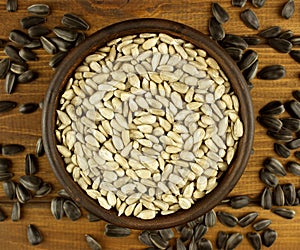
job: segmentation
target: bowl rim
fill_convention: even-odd
[[[155,229],[168,228],[183,224],[200,216],[212,209],[222,201],[230,192],[234,187],[242,175],[247,165],[253,143],[254,131],[254,126],[253,107],[250,93],[245,79],[235,63],[217,43],[199,31],[184,24],[164,19],[152,18],[138,18],[115,23],[97,31],[90,36],[83,42],[69,53],[57,69],[50,83],[45,97],[42,118],[42,134],[45,151],[52,170],[59,181],[63,186],[73,200],[91,212],[110,223],[120,226],[136,229]],[[101,207],[96,200],[89,197],[81,187],[77,184],[66,170],[65,165],[56,147],[55,126],[56,109],[61,92],[64,88],[76,68],[81,64],[85,57],[100,48],[113,39],[133,34],[146,33],[165,33],[175,37],[181,38],[205,50],[211,57],[215,59],[229,80],[240,103],[240,116],[244,126],[244,136],[240,139],[238,148],[230,166],[223,174],[221,180],[213,190],[198,201],[188,210],[180,210],[170,215],[158,216],[151,220],[143,220],[132,216],[128,217],[124,215],[118,216],[116,210],[107,210]]]

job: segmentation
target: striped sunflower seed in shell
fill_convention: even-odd
[[[294,0],[288,0],[284,5],[282,9],[281,15],[286,19],[290,19],[293,15],[295,11],[295,4]]]
[[[35,225],[29,224],[27,227],[27,236],[28,240],[31,245],[36,245],[40,244],[43,240],[43,236],[41,232]]]
[[[252,29],[258,30],[259,28],[259,21],[255,13],[252,9],[247,9],[242,12],[241,12],[240,16],[242,20],[246,26]]]

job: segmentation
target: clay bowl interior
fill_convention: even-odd
[[[42,123],[43,140],[46,153],[50,164],[54,173],[62,185],[74,200],[89,211],[109,222],[120,226],[138,229],[154,229],[167,228],[186,223],[202,215],[214,207],[229,194],[245,170],[252,146],[254,130],[253,108],[249,91],[246,82],[236,64],[217,43],[198,31],[182,24],[166,20],[158,19],[139,19],[126,21],[109,26],[95,33],[88,38],[81,44],[68,54],[56,71],[47,91],[44,105]],[[244,126],[244,136],[239,140],[239,145],[234,158],[227,171],[223,173],[216,188],[203,198],[199,200],[188,210],[180,210],[173,214],[164,216],[158,215],[155,219],[149,220],[142,220],[132,216],[129,217],[123,216],[118,217],[115,209],[107,210],[101,207],[96,200],[91,199],[72,178],[70,174],[65,170],[65,165],[59,153],[56,148],[55,125],[56,117],[56,110],[60,96],[66,84],[76,68],[81,64],[85,57],[115,38],[121,37],[138,33],[149,32],[158,33],[163,32],[175,37],[181,38],[195,45],[199,48],[206,50],[208,54],[216,60],[227,76],[240,102],[240,116]]]

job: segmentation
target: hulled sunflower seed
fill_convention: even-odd
[[[6,76],[4,86],[5,84],[5,90],[7,94],[9,94],[13,93],[14,90],[16,86],[17,81],[17,77],[16,73],[15,73],[11,71],[9,71]]]
[[[19,83],[28,83],[34,80],[38,77],[38,73],[36,71],[30,70],[28,70],[26,71],[20,75],[19,75],[17,79]]]
[[[57,53],[53,56],[49,62],[49,66],[54,69],[57,68],[61,61],[66,57],[67,53],[68,52],[64,52],[62,51],[58,53]]]
[[[284,218],[288,219],[292,219],[294,218],[296,213],[295,212],[295,211],[290,209],[284,208],[273,208],[275,209],[270,210],[274,213]]]
[[[216,214],[219,221],[224,225],[230,227],[235,227],[237,225],[238,221],[237,217],[236,217],[233,215],[229,213],[221,211],[218,211]]]
[[[34,14],[37,15],[46,16],[50,14],[50,7],[46,4],[32,4],[34,5],[30,5],[27,9],[28,13]]]
[[[292,101],[287,102],[285,105],[286,110],[292,117],[300,119],[300,102],[299,102],[295,100],[290,100]]]
[[[276,231],[268,228],[268,229],[265,230],[262,234],[262,242],[264,246],[269,247],[274,243],[277,238],[277,236],[278,236]]]
[[[8,171],[11,166],[12,165],[11,160],[10,160],[6,158],[0,158],[0,172],[4,172]]]
[[[27,154],[25,158],[25,174],[28,175],[32,175],[38,172],[38,165],[36,157],[32,154]]]
[[[217,3],[212,3],[212,13],[218,22],[222,24],[223,23],[227,22],[229,20],[229,16],[228,14],[222,6]]]
[[[286,205],[292,206],[295,202],[296,198],[296,192],[294,184],[290,183],[282,185],[282,189],[284,194],[285,200]]]
[[[290,155],[290,150],[283,144],[274,143],[274,151],[280,156],[284,158],[288,158]]]
[[[291,173],[297,176],[300,176],[300,164],[294,161],[289,161],[286,166],[287,166],[287,170]]]
[[[230,34],[226,34],[223,40],[222,41],[222,46],[227,47],[235,47],[239,48],[243,50],[245,50],[248,46],[247,42],[241,37],[236,35]]]
[[[258,115],[257,120],[259,123],[270,131],[279,132],[282,127],[282,121],[280,119],[273,117],[265,115],[263,116],[259,116]]]
[[[274,205],[283,206],[285,202],[285,196],[283,191],[281,187],[281,185],[277,185],[274,190],[273,193],[273,197]]]
[[[65,13],[61,21],[63,25],[65,25],[67,27],[72,29],[87,30],[89,29],[89,26],[87,22],[80,17],[74,14],[70,13]]]
[[[197,245],[199,249],[208,250],[212,250],[213,248],[211,241],[205,238],[201,238],[198,242]]]
[[[264,6],[266,0],[252,0],[252,5],[255,7],[260,8]]]
[[[286,172],[281,162],[276,159],[272,157],[269,157],[265,159],[263,163],[264,167],[270,172],[278,176],[285,176],[286,174]]]
[[[26,104],[21,104],[19,108],[19,112],[23,114],[27,114],[32,113],[38,109],[39,105],[36,103],[24,103]]]
[[[230,198],[230,206],[235,209],[238,209],[249,205],[250,201],[249,197],[245,195],[240,195],[242,196],[237,196]]]
[[[224,249],[228,238],[229,236],[229,234],[223,231],[219,231],[217,235],[216,245],[218,249]]]
[[[7,0],[6,3],[6,10],[9,12],[13,12],[17,11],[18,7],[18,0]]]
[[[249,225],[258,217],[258,213],[256,212],[253,212],[249,213],[239,219],[238,223],[241,227],[245,227]]]
[[[289,41],[284,39],[278,38],[274,37],[276,38],[272,38],[268,39],[268,44],[273,48],[279,52],[284,53],[289,53],[291,50],[293,46],[293,44]]]
[[[25,149],[26,148],[22,145],[18,144],[4,144],[3,146],[2,144],[1,150],[1,154],[5,156],[13,155],[24,151]]]
[[[10,59],[8,58],[2,58],[4,59],[0,60],[0,79],[4,79],[10,68]]]
[[[247,9],[240,13],[240,15],[241,19],[247,27],[257,30],[259,27],[259,22],[257,17],[254,11],[250,9]]]
[[[272,205],[272,192],[270,188],[266,187],[263,192],[261,196],[261,207],[264,209],[271,209]]]
[[[19,181],[25,188],[31,191],[36,192],[40,187],[42,183],[42,179],[37,176],[31,175],[24,175],[26,176],[21,176]]]
[[[284,128],[285,128],[293,132],[298,132],[300,129],[300,119],[294,118],[288,117],[290,118],[285,118],[279,119],[282,121],[283,127]]]
[[[79,219],[80,218],[82,214],[80,209],[73,201],[69,200],[65,200],[63,203],[63,209],[66,215],[70,220],[75,221]]]
[[[51,200],[51,212],[52,214],[56,220],[60,220],[64,215],[64,211],[63,206],[65,199],[61,197],[56,197]]]
[[[19,202],[21,203],[25,203],[29,201],[32,197],[31,198],[31,193],[21,184],[17,184],[16,187],[16,196]]]
[[[217,220],[216,214],[214,210],[210,210],[210,211],[206,213],[204,218],[204,222],[207,227],[213,227],[216,223],[216,218]]]
[[[248,68],[256,61],[257,61],[258,57],[258,55],[256,51],[249,49],[251,50],[247,50],[243,55],[240,62],[239,61],[238,66],[240,69],[242,71]]]
[[[268,28],[263,30],[264,31],[259,32],[259,34],[258,35],[264,38],[274,38],[278,36],[281,32],[281,27],[277,26],[272,26]]]
[[[285,67],[281,65],[269,65],[271,66],[266,66],[260,70],[257,74],[257,76],[259,79],[270,80],[275,80],[280,79],[284,77],[285,77],[286,73]]]
[[[268,103],[259,110],[259,113],[262,115],[277,115],[282,114],[285,110],[284,106],[281,101],[279,101],[275,100]]]
[[[29,37],[34,38],[38,38],[42,36],[44,36],[50,33],[51,31],[50,29],[43,25],[36,25],[34,26],[33,26],[28,29],[28,33]]]
[[[295,5],[294,0],[288,0],[284,5],[282,9],[281,16],[287,19],[288,19],[292,17],[294,13],[295,9]]]
[[[19,50],[14,46],[9,44],[7,45],[6,45],[4,49],[4,53],[8,56],[13,60],[17,62],[22,63],[24,62],[22,58],[19,55]]]
[[[41,42],[43,47],[47,53],[48,52],[50,54],[55,54],[57,52],[57,48],[53,42],[48,38],[44,37],[46,36],[41,36],[40,39]]]
[[[52,190],[52,185],[49,183],[43,182],[39,189],[37,190],[36,191],[34,197],[43,197],[50,193]]]
[[[40,157],[44,155],[45,151],[44,152],[43,140],[44,139],[40,138],[37,140],[36,147],[36,151],[35,149],[37,157]]]
[[[35,226],[31,224],[29,224],[27,228],[27,236],[28,240],[31,245],[36,245],[40,244],[43,240],[43,236],[40,230]]]
[[[225,34],[225,32],[222,26],[217,20],[215,17],[211,17],[209,20],[209,30],[211,37],[215,40],[222,40],[224,38]]]
[[[13,109],[17,106],[17,103],[13,101],[0,101],[0,113],[11,111]]]
[[[105,226],[105,230],[104,232],[106,236],[111,237],[126,237],[130,235],[131,234],[131,230],[128,228],[121,227],[111,224],[106,224]]]
[[[243,239],[243,235],[240,233],[234,233],[230,235],[227,240],[225,245],[225,249],[228,250],[232,250],[236,248],[242,241]]]
[[[19,221],[21,217],[21,207],[19,201],[17,201],[13,203],[11,215],[11,220],[14,222]]]
[[[232,5],[233,6],[242,8],[243,7],[244,7],[247,1],[248,0],[233,0],[231,1]]]
[[[18,44],[19,45],[23,46],[29,44],[31,41],[30,37],[25,33],[19,30],[18,30],[15,29],[11,31],[9,35],[9,40]]]
[[[5,194],[8,199],[13,200],[15,197],[16,186],[15,182],[14,182],[10,180],[6,181],[4,181],[3,184],[3,190]]]
[[[23,29],[27,29],[31,27],[39,24],[44,23],[46,22],[46,18],[45,17],[37,16],[29,16],[22,18],[20,21],[21,25]]]
[[[91,250],[102,250],[102,247],[99,242],[94,239],[91,235],[87,234],[85,234],[85,238],[88,245]]]
[[[300,51],[298,50],[291,50],[289,54],[296,62],[300,63]]]
[[[254,250],[260,250],[262,245],[261,235],[256,232],[248,232],[246,235],[247,238],[250,244]]]
[[[254,224],[253,225],[254,230],[259,231],[264,230],[273,222],[269,219],[265,219],[261,220],[257,222]]]
[[[53,31],[57,36],[65,40],[70,42],[74,42],[77,38],[78,34],[79,33],[75,31],[64,27],[58,27],[58,26],[54,28]]]

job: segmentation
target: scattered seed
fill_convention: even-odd
[[[78,220],[81,216],[82,215],[81,212],[80,208],[74,202],[70,200],[65,200],[63,203],[63,209],[66,215],[70,220],[74,221]]]
[[[235,47],[239,48],[243,50],[245,50],[248,46],[247,42],[240,36],[235,35],[231,34],[226,34],[224,39],[222,41],[222,45],[225,47]]]
[[[288,19],[292,17],[294,13],[295,9],[295,5],[294,0],[288,0],[284,5],[282,9],[281,15],[286,19]]]
[[[55,69],[56,68],[57,68],[61,61],[66,57],[67,53],[68,52],[64,52],[62,51],[57,53],[51,58],[51,60],[49,62],[49,66]]]
[[[210,34],[214,40],[222,40],[225,36],[225,32],[221,24],[217,21],[215,17],[211,17],[209,20],[209,30]]]
[[[13,173],[9,172],[0,172],[0,181],[7,181],[11,179],[14,175]]]
[[[87,30],[89,29],[89,26],[87,22],[80,17],[74,14],[70,13],[65,13],[61,21],[63,25],[65,25],[67,27],[72,29]]]
[[[29,224],[27,228],[27,236],[28,240],[31,245],[36,245],[40,244],[43,240],[43,236],[40,230],[35,226],[31,224]]]
[[[212,3],[212,13],[218,22],[222,24],[223,23],[227,22],[229,20],[229,16],[228,14],[222,6],[217,3]]]
[[[53,31],[57,36],[65,40],[70,42],[74,42],[77,38],[78,34],[76,31],[63,27],[58,27],[58,26],[54,28]]]
[[[8,171],[12,164],[10,160],[6,158],[0,158],[0,172],[4,172]]]
[[[36,79],[38,76],[37,72],[36,72],[32,70],[28,70],[26,71],[20,75],[18,76],[17,81],[20,83],[27,83],[32,81]]]
[[[225,247],[226,250],[232,250],[236,248],[242,241],[243,239],[243,235],[240,233],[234,233],[230,235],[227,240]]]
[[[104,232],[106,236],[111,237],[126,237],[130,235],[131,234],[131,230],[129,228],[125,228],[121,227],[111,224],[106,224],[105,226],[105,230]]]
[[[262,234],[262,242],[264,246],[269,247],[274,243],[277,238],[278,235],[276,231],[268,228],[269,229],[264,230],[264,232]]]
[[[257,119],[257,120],[259,123],[270,131],[277,132],[281,130],[282,126],[282,121],[280,119],[266,115],[262,116],[258,116]]]
[[[216,213],[217,217],[222,224],[229,227],[235,227],[237,225],[238,221],[237,217],[236,217],[233,215],[229,213],[221,211],[219,211]]]
[[[272,101],[268,103],[259,110],[259,113],[262,115],[277,115],[281,114],[285,111],[284,104],[283,106],[282,102],[275,100],[277,101]]]
[[[4,212],[0,209],[0,221],[4,221],[7,217]]]
[[[273,197],[274,205],[283,206],[285,202],[285,196],[283,191],[281,187],[281,185],[277,185],[274,190],[273,193]]]
[[[263,163],[264,167],[270,172],[278,176],[285,176],[286,174],[286,172],[281,162],[276,159],[272,157],[267,157]]]
[[[287,170],[291,173],[297,176],[300,176],[300,164],[294,161],[289,161],[286,166],[287,166]]]
[[[25,62],[24,64],[16,63],[12,62],[14,63],[11,63],[10,69],[13,73],[17,74],[21,74],[25,72],[28,68],[28,66]]]
[[[296,62],[300,63],[300,51],[298,50],[291,50],[289,53],[289,54]]]
[[[22,63],[24,62],[22,58],[19,55],[19,50],[14,46],[9,44],[7,45],[6,45],[4,49],[4,53],[8,56],[13,60],[17,62]]]
[[[19,30],[18,30],[15,29],[11,31],[9,35],[9,40],[18,44],[19,45],[23,46],[29,44],[31,41],[30,37],[25,33]]]
[[[294,184],[290,183],[288,183],[283,185],[282,184],[282,189],[284,194],[285,200],[286,205],[292,206],[292,204],[293,206],[296,200],[296,192]]]
[[[46,36],[41,36],[40,39],[41,42],[43,47],[47,53],[48,52],[49,54],[53,54],[57,53],[57,49],[55,45],[50,39],[45,37]]]
[[[230,198],[230,206],[235,209],[238,209],[249,205],[250,201],[249,197],[245,195],[240,195],[242,196],[237,196]]]
[[[264,6],[266,0],[252,0],[252,5],[255,7],[260,8]]]
[[[17,80],[17,76],[14,72],[10,71],[9,71],[6,76],[4,86],[5,84],[5,90],[7,94],[11,94],[13,93],[16,86]]]
[[[10,111],[16,107],[17,105],[17,103],[13,101],[0,101],[0,113],[2,113]]]
[[[264,219],[262,220],[261,220],[257,222],[254,224],[253,225],[254,230],[259,231],[265,230],[272,222],[272,221],[268,219]]]
[[[6,10],[9,12],[13,12],[17,11],[18,7],[18,0],[6,0]]]
[[[266,187],[263,192],[261,196],[261,207],[264,209],[271,209],[272,207],[272,192],[270,188],[268,187]]]
[[[37,141],[36,146],[36,153],[37,157],[40,157],[44,155],[45,151],[44,152],[43,139],[41,138],[40,137]]]
[[[255,78],[258,70],[258,60],[256,60],[250,67],[246,69],[242,72],[243,74],[243,75],[248,82],[254,78]],[[248,84],[249,86],[249,83]]]
[[[36,103],[24,103],[26,104],[21,104],[19,108],[19,112],[23,114],[27,114],[32,113],[38,109],[39,105]]]
[[[279,26],[272,26],[268,28],[261,31],[258,35],[264,38],[274,38],[278,36],[281,32],[281,27]]]
[[[225,49],[228,54],[230,55],[233,60],[237,61],[237,62],[241,60],[243,52],[243,50],[239,48],[233,47],[226,47]]]
[[[279,132],[267,131],[267,135],[268,135],[273,138],[281,142],[288,142],[294,139],[293,138],[292,132],[288,131],[290,130],[285,130],[281,129],[283,130],[277,131]]]
[[[201,238],[198,242],[197,245],[199,249],[208,250],[212,250],[213,248],[211,241],[205,238]]]
[[[51,200],[51,212],[54,217],[56,220],[60,220],[64,215],[64,210],[63,206],[65,199],[61,197],[56,197]]]
[[[218,249],[224,249],[228,238],[229,236],[229,234],[223,231],[219,231],[217,235],[216,245]]]
[[[239,219],[238,223],[241,227],[245,227],[249,225],[258,217],[258,213],[256,212],[253,212],[249,213]]]
[[[42,183],[42,179],[37,176],[31,175],[20,176],[20,183],[27,189],[31,191],[36,192],[40,187]]]
[[[10,59],[8,58],[2,58],[4,59],[0,60],[0,79],[4,79],[10,68]]]
[[[29,16],[22,18],[20,21],[21,25],[23,29],[27,29],[33,26],[43,23],[45,23],[46,19],[44,17],[38,16]]]
[[[262,245],[261,235],[256,232],[248,232],[246,235],[248,240],[250,244],[253,248],[253,249],[258,250],[260,250]]]
[[[25,174],[28,175],[32,175],[38,172],[38,163],[36,157],[32,154],[26,154],[25,161]]]
[[[168,241],[163,240],[163,238],[157,233],[152,232],[152,233],[149,234],[149,238],[151,242],[152,242],[154,246],[160,249],[166,249],[169,243]]]
[[[37,25],[33,26],[28,29],[28,33],[29,37],[34,38],[40,38],[42,36],[48,35],[51,31],[50,29],[43,25]]]
[[[16,201],[13,203],[11,215],[11,220],[14,222],[19,221],[21,217],[21,209],[19,201]]]
[[[242,36],[242,37],[246,42],[248,45],[257,45],[261,43],[261,39],[259,37],[255,36]]]
[[[259,79],[270,80],[275,80],[280,79],[284,77],[285,77],[286,73],[285,67],[281,65],[269,65],[271,66],[266,66],[259,71],[257,75],[257,76]]]
[[[214,210],[210,210],[210,211],[206,213],[204,218],[204,222],[207,227],[212,227],[216,224],[216,220],[217,218],[216,214]]]
[[[24,151],[25,149],[26,148],[22,145],[16,144],[3,144],[1,150],[1,154],[5,156],[13,155]]]
[[[294,118],[288,117],[290,118],[284,118],[280,119],[282,122],[283,128],[284,128],[293,132],[298,132],[300,129],[300,119]]]
[[[256,51],[249,49],[251,50],[247,50],[243,55],[241,60],[238,64],[239,67],[241,71],[242,71],[248,68],[256,61],[257,61],[258,57],[258,55]]]
[[[99,242],[96,241],[91,235],[87,234],[85,234],[85,238],[87,243],[91,250],[102,250],[102,247]]]
[[[293,117],[296,118],[298,118],[299,120],[300,116],[300,102],[299,102],[295,100],[292,100],[286,103],[285,104],[286,111]]]
[[[259,22],[257,17],[254,11],[250,9],[247,9],[242,12],[241,12],[240,16],[245,25],[250,28],[257,30],[259,27]]]
[[[278,38],[274,37],[276,38],[272,38],[268,39],[268,44],[273,48],[279,52],[284,53],[288,53],[292,50],[293,44],[289,41],[284,39]]]
[[[47,195],[52,191],[52,187],[51,184],[44,182],[43,182],[40,187],[35,193],[34,197],[39,197],[37,198],[43,197]]]
[[[243,7],[244,7],[247,1],[248,0],[233,0],[231,1],[232,5],[233,6],[242,8]]]
[[[46,16],[50,14],[50,7],[46,4],[32,4],[34,5],[30,5],[27,9],[28,13],[34,14],[37,15]]]

